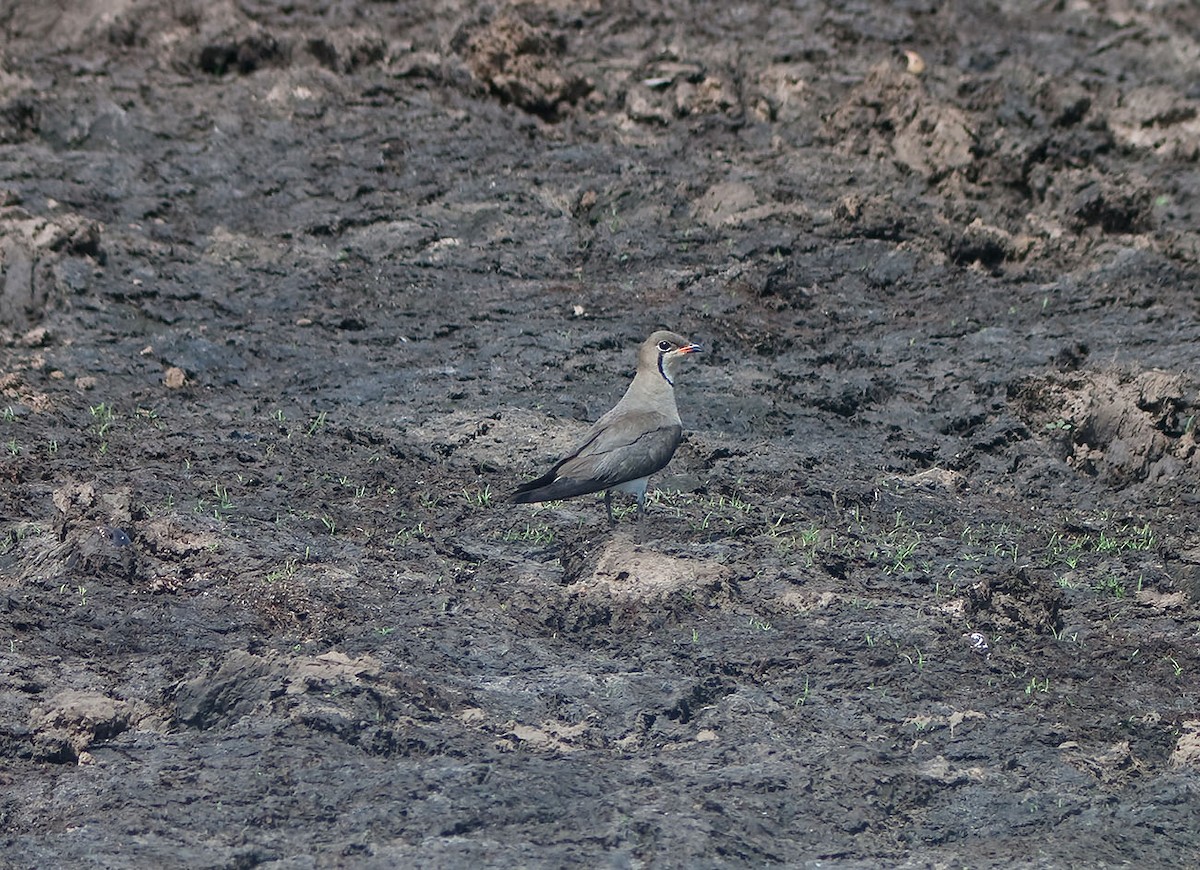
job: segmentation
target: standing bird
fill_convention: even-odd
[[[636,495],[639,521],[643,513],[648,477],[667,465],[681,440],[681,425],[674,394],[674,378],[677,365],[686,355],[703,351],[700,346],[671,331],[656,331],[640,347],[636,375],[622,399],[596,422],[579,445],[555,464],[546,474],[519,487],[512,497],[515,503],[532,503],[563,499],[604,490],[608,519],[614,523],[611,500],[613,491]]]

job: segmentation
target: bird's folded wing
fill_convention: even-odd
[[[520,486],[514,494],[514,502],[525,503],[563,499],[600,491],[650,475],[668,463],[681,439],[681,426],[658,415],[653,419],[640,420],[641,426],[594,429],[583,443],[541,477]]]
[[[612,426],[598,431],[573,454],[559,464],[555,476],[559,480],[593,481],[596,490],[606,488],[653,474],[668,463],[681,440],[681,427],[654,415],[657,419],[640,420],[627,418],[622,426]]]

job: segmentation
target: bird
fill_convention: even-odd
[[[522,484],[511,497],[514,502],[523,504],[558,500],[603,491],[609,522],[615,523],[612,507],[612,493],[617,492],[636,495],[638,519],[643,517],[648,478],[668,464],[681,440],[682,427],[676,403],[674,390],[677,367],[685,357],[703,350],[701,346],[674,332],[661,330],[653,333],[640,346],[635,377],[620,401],[596,421],[581,442],[540,477]]]

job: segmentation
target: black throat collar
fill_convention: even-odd
[[[658,355],[658,369],[662,377],[671,387],[675,386],[672,380],[666,373],[664,365],[664,358],[667,352],[662,352],[660,351]]]

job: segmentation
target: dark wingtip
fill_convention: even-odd
[[[569,478],[558,478],[548,482],[543,480],[533,481],[519,488],[513,496],[513,501],[517,503],[536,503],[562,500],[601,491],[609,487],[608,483],[589,480],[580,480]]]
[[[551,471],[542,476],[519,485],[510,497],[511,502],[520,504],[535,503],[546,499],[540,498],[540,491],[555,483],[554,472]]]

